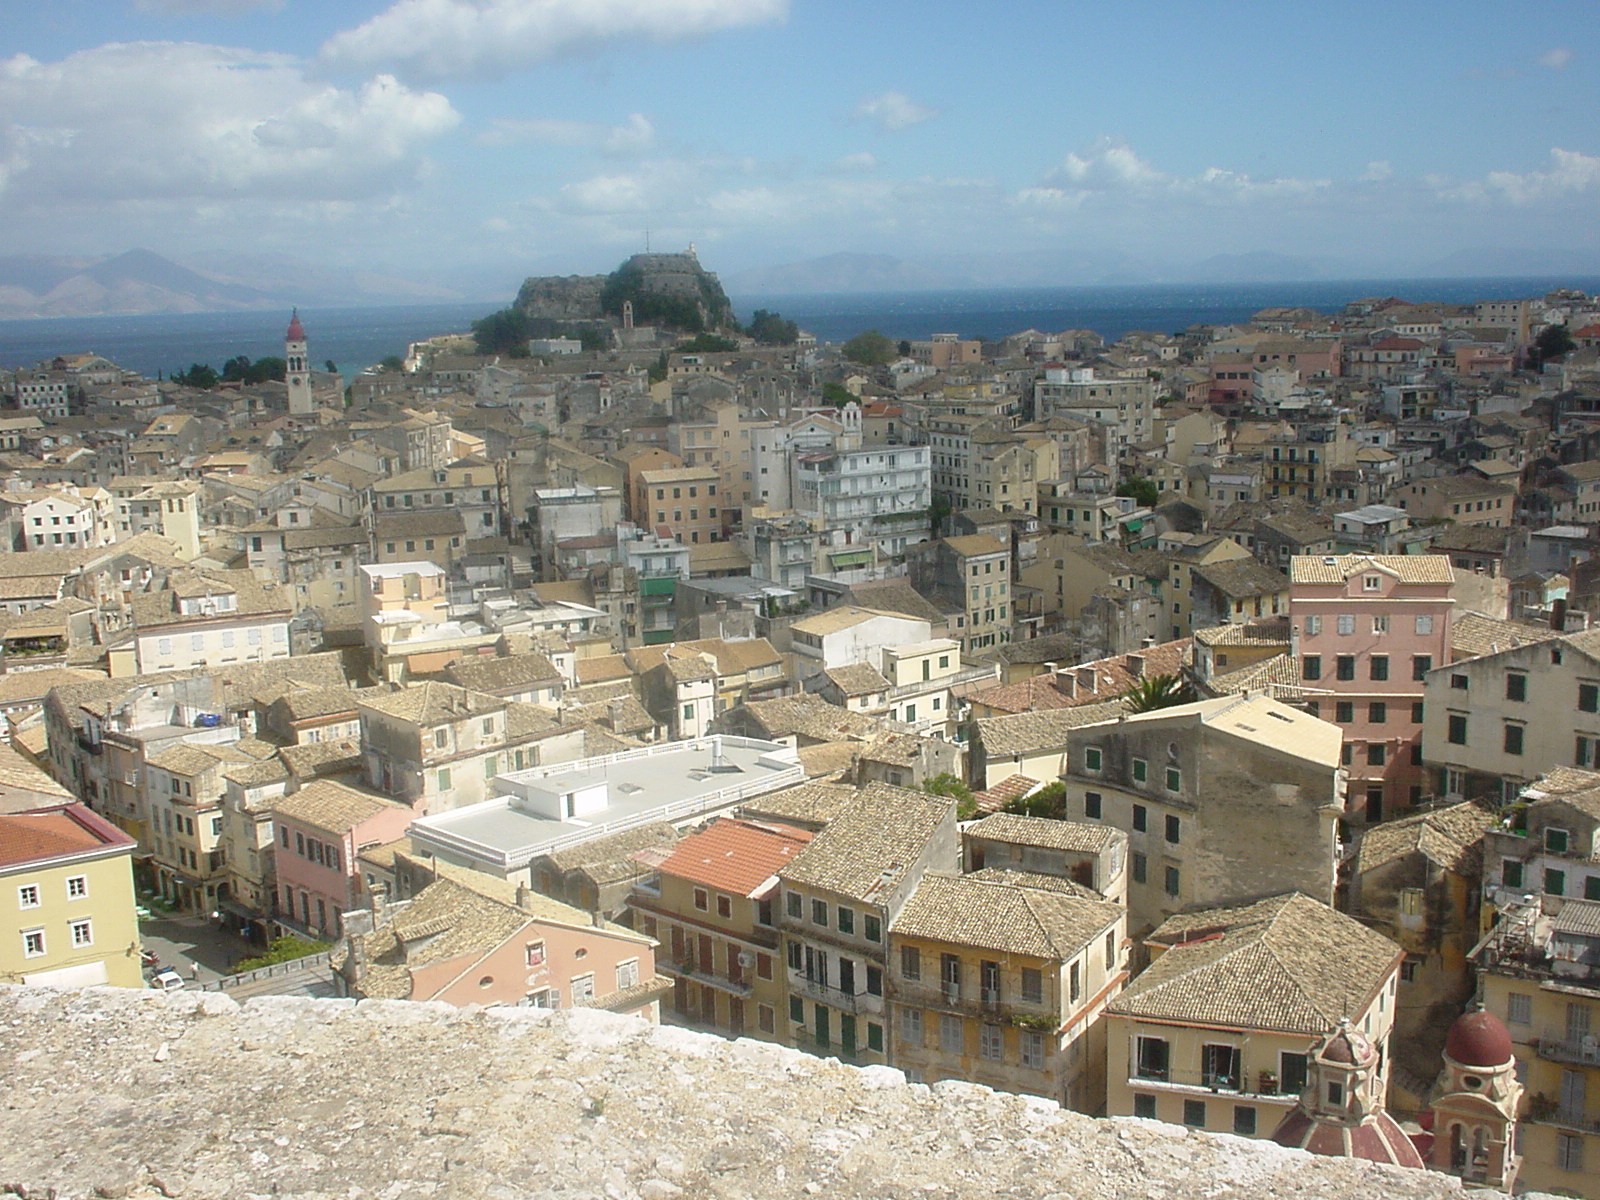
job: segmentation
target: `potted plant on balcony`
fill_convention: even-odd
[[[1279,1078],[1275,1072],[1268,1070],[1263,1070],[1259,1073],[1258,1082],[1258,1093],[1264,1095],[1279,1095]]]

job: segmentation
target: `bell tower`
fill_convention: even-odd
[[[291,415],[307,416],[315,413],[316,405],[309,378],[306,335],[295,308],[285,335],[285,352],[288,410]]]

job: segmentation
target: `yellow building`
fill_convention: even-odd
[[[59,986],[143,986],[131,862],[135,841],[80,804],[0,815],[0,983],[45,984]]]
[[[889,957],[893,1021],[889,1060],[915,1081],[965,1080],[1004,1090],[1045,1096],[1081,1112],[1101,1111],[1105,1096],[1105,1005],[1127,981],[1126,910],[1067,879],[989,869],[975,875],[926,874],[889,928]]]
[[[776,873],[812,840],[810,832],[781,825],[723,818],[680,842],[653,878],[640,883],[629,901],[639,931],[660,941],[656,970],[674,983],[667,1020],[712,1029],[735,1037],[748,1036],[791,1044],[785,1010],[785,977],[774,911],[778,889]]]
[[[1291,893],[1240,907],[1189,912],[1168,918],[1145,941],[1152,961],[1107,1008],[1108,1114],[1137,1116],[1250,1137],[1269,1137],[1292,1108],[1309,1079],[1313,1047],[1345,1019],[1377,1049],[1376,1097],[1386,1097],[1401,948],[1315,899]]]
[[[1600,902],[1545,895],[1504,909],[1494,930],[1473,953],[1484,1009],[1505,1021],[1526,1095],[1521,1115],[1519,1189],[1600,1198]]]

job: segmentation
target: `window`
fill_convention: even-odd
[[[1038,1004],[1043,1003],[1042,971],[1036,968],[1022,968],[1021,975],[1021,998],[1025,1003]]]
[[[1304,630],[1307,636],[1317,636],[1321,635],[1322,619],[1319,615],[1306,616]]]
[[[1341,635],[1353,635],[1355,626],[1355,618],[1353,614],[1342,614],[1337,617],[1337,632]]]
[[[1279,1059],[1280,1094],[1289,1095],[1296,1095],[1304,1090],[1308,1081],[1309,1067],[1308,1054],[1291,1052],[1280,1052]]]
[[[18,887],[19,908],[26,909],[41,907],[40,889],[35,883]]]
[[[73,900],[86,898],[88,893],[87,880],[86,876],[80,875],[69,877],[66,882],[67,898]]]
[[[1578,707],[1581,712],[1594,713],[1600,710],[1600,684],[1588,683],[1580,683],[1578,691]]]
[[[1399,976],[1400,982],[1409,984],[1415,982],[1418,974],[1418,961],[1408,957],[1401,962]]]
[[[1187,1099],[1183,1103],[1183,1123],[1187,1126],[1198,1128],[1203,1128],[1206,1123],[1206,1105],[1204,1101]]]
[[[1510,888],[1522,888],[1524,881],[1524,872],[1523,865],[1520,861],[1510,858],[1502,860],[1502,886]]]
[[[1085,751],[1085,770],[1092,773],[1097,773],[1101,771],[1103,758],[1101,749],[1097,747],[1088,747]]]
[[[1164,891],[1169,896],[1175,897],[1179,895],[1180,887],[1180,876],[1178,868],[1169,866],[1164,870]]]
[[[1369,661],[1369,668],[1370,678],[1375,681],[1387,681],[1389,677],[1389,656],[1374,654]]]
[[[853,934],[854,930],[854,910],[840,905],[837,912],[837,928],[840,933]]]
[[[437,772],[437,790],[442,792],[450,790],[452,785],[451,769],[447,768],[440,768]]]
[[[1102,813],[1102,797],[1100,793],[1094,792],[1085,792],[1085,818],[1096,820],[1101,819]]]
[[[532,968],[542,966],[546,960],[546,950],[544,941],[526,943],[525,949],[525,966]]]
[[[1181,771],[1175,767],[1167,767],[1165,773],[1165,788],[1171,792],[1182,792],[1182,782]]]
[[[901,974],[904,979],[911,980],[920,980],[920,951],[918,947],[912,946],[901,946]]]
[[[1507,722],[1504,728],[1504,739],[1503,746],[1505,753],[1515,755],[1523,754],[1524,732],[1524,727],[1519,724]]]
[[[1022,1029],[1019,1035],[1019,1059],[1022,1067],[1032,1069],[1042,1069],[1044,1065],[1044,1041],[1043,1034],[1036,1030]]]
[[[1425,710],[1424,702],[1420,701],[1412,702],[1411,709],[1411,722],[1416,725],[1420,725],[1424,722]]]
[[[867,1026],[867,1050],[881,1053],[884,1049],[883,1027],[877,1023],[869,1022]]]
[[[1558,1133],[1556,1141],[1556,1165],[1558,1169],[1570,1172],[1577,1172],[1583,1170],[1583,1156],[1584,1134]]]
[[[1544,873],[1544,885],[1543,890],[1546,894],[1556,896],[1565,896],[1565,871],[1551,868],[1547,868]]]
[[[864,918],[864,934],[867,941],[876,943],[881,941],[881,922],[878,916],[871,914],[866,914]]]
[[[1389,617],[1386,615],[1376,615],[1372,617],[1372,632],[1375,636],[1389,633]]]
[[[1386,752],[1387,748],[1384,743],[1368,743],[1366,751],[1367,763],[1371,766],[1384,766],[1387,758]]]
[[[1164,1081],[1168,1078],[1170,1048],[1166,1039],[1147,1036],[1138,1036],[1136,1040],[1135,1077],[1140,1079]]]
[[[1432,659],[1430,655],[1412,655],[1412,680],[1417,681],[1424,681],[1428,672],[1432,666]]]
[[[1415,617],[1414,626],[1416,635],[1432,635],[1434,626],[1434,618],[1430,615],[1424,615]]]
[[[571,995],[572,1001],[575,1006],[594,999],[594,976],[591,972],[583,975],[572,977],[571,982]]]
[[[1233,1133],[1243,1136],[1254,1136],[1257,1128],[1257,1111],[1254,1106],[1246,1105],[1235,1105],[1233,1112]]]
[[[639,983],[639,963],[637,959],[633,959],[617,964],[616,969],[616,986],[619,991],[634,987]]]
[[[22,931],[24,956],[29,958],[43,956],[46,952],[45,934],[42,929]]]
[[[940,1020],[940,1048],[944,1053],[960,1055],[964,1050],[964,1037],[963,1022],[961,1018],[950,1014],[943,1014]]]
[[[1307,681],[1315,681],[1320,679],[1322,671],[1321,661],[1321,655],[1303,655],[1302,660],[1302,678]]]
[[[709,895],[706,889],[700,888],[693,888],[693,904],[695,909],[699,911],[707,911],[709,907]]]
[[[1335,722],[1343,724],[1351,723],[1354,719],[1354,703],[1347,701],[1340,701],[1335,704]]]
[[[798,920],[802,915],[802,899],[800,895],[790,891],[786,896],[786,912],[789,917]]]
[[[1152,1095],[1135,1093],[1134,1098],[1134,1116],[1145,1119],[1156,1120],[1156,1098]]]
[[[1000,1060],[1003,1054],[1003,1036],[1002,1027],[996,1024],[985,1023],[980,1028],[980,1056],[985,1059],[992,1060]]]
[[[1134,852],[1131,856],[1131,870],[1133,882],[1143,884],[1147,882],[1147,858],[1143,853]]]
[[[72,945],[76,947],[92,946],[93,942],[92,923],[90,919],[85,918],[72,921],[69,925]]]
[[[682,720],[687,721],[692,721],[694,716],[694,708],[693,704],[686,704],[682,706]]]
[[[1176,844],[1180,842],[1181,824],[1181,818],[1175,815],[1168,815],[1165,819],[1165,840],[1169,843]]]
[[[1132,814],[1132,827],[1135,832],[1146,832],[1148,823],[1148,811],[1145,805],[1139,804],[1134,804]]]
[[[1132,776],[1135,782],[1143,783],[1147,781],[1148,765],[1146,760],[1139,758],[1132,759]]]
[[[811,908],[811,923],[825,928],[828,924],[828,906],[825,901],[813,898]]]
[[[1450,677],[1450,687],[1455,690],[1468,690],[1468,678],[1465,674],[1457,673],[1453,673]]]
[[[1451,745],[1467,745],[1467,716],[1463,714],[1451,713],[1448,718],[1447,740]]]
[[[1510,993],[1508,997],[1507,1010],[1507,1023],[1526,1026],[1531,1024],[1532,1006],[1532,997],[1526,994]]]
[[[1370,702],[1368,716],[1369,723],[1376,724],[1387,723],[1387,704],[1383,702]]]
[[[1569,851],[1570,837],[1568,830],[1556,827],[1547,827],[1544,831],[1544,839],[1545,849],[1549,852],[1559,854],[1565,854]]]
[[[804,1009],[803,1002],[798,996],[791,996],[789,1000],[789,1009],[790,1019],[796,1024],[804,1026]]]
[[[904,1007],[899,1010],[899,1038],[904,1044],[912,1046],[922,1046],[924,1036],[923,1013],[921,1009]]]
[[[1336,659],[1336,678],[1341,681],[1350,681],[1355,679],[1355,658],[1351,655],[1339,655]]]

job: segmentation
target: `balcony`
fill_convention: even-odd
[[[1129,1086],[1146,1090],[1153,1088],[1178,1092],[1217,1094],[1290,1102],[1298,1097],[1299,1092],[1282,1086],[1276,1075],[1270,1071],[1254,1072],[1245,1069],[1242,1080],[1202,1071],[1182,1071],[1171,1069],[1141,1073],[1136,1065],[1127,1073]]]
[[[949,983],[920,983],[901,980],[896,982],[894,995],[897,1001],[926,1008],[939,1009],[1033,1024],[1042,1021],[1054,1029],[1059,1023],[1059,1014],[1054,1007],[1043,1000],[1035,1001],[1024,1000],[1019,993],[1007,993],[1001,990]]]
[[[656,969],[660,975],[674,980],[681,979],[688,984],[707,986],[735,997],[746,998],[752,994],[752,984],[747,978],[735,979],[713,971],[703,970],[694,962],[687,959],[674,962],[659,962]]]
[[[789,991],[793,994],[847,1013],[876,1015],[883,1013],[883,997],[863,992],[847,992],[816,980],[807,979],[802,972],[790,970],[788,974]]]
[[[1553,1033],[1546,1033],[1537,1040],[1539,1056],[1547,1059],[1575,1064],[1600,1065],[1600,1036],[1590,1034],[1577,1038],[1569,1038]]]

